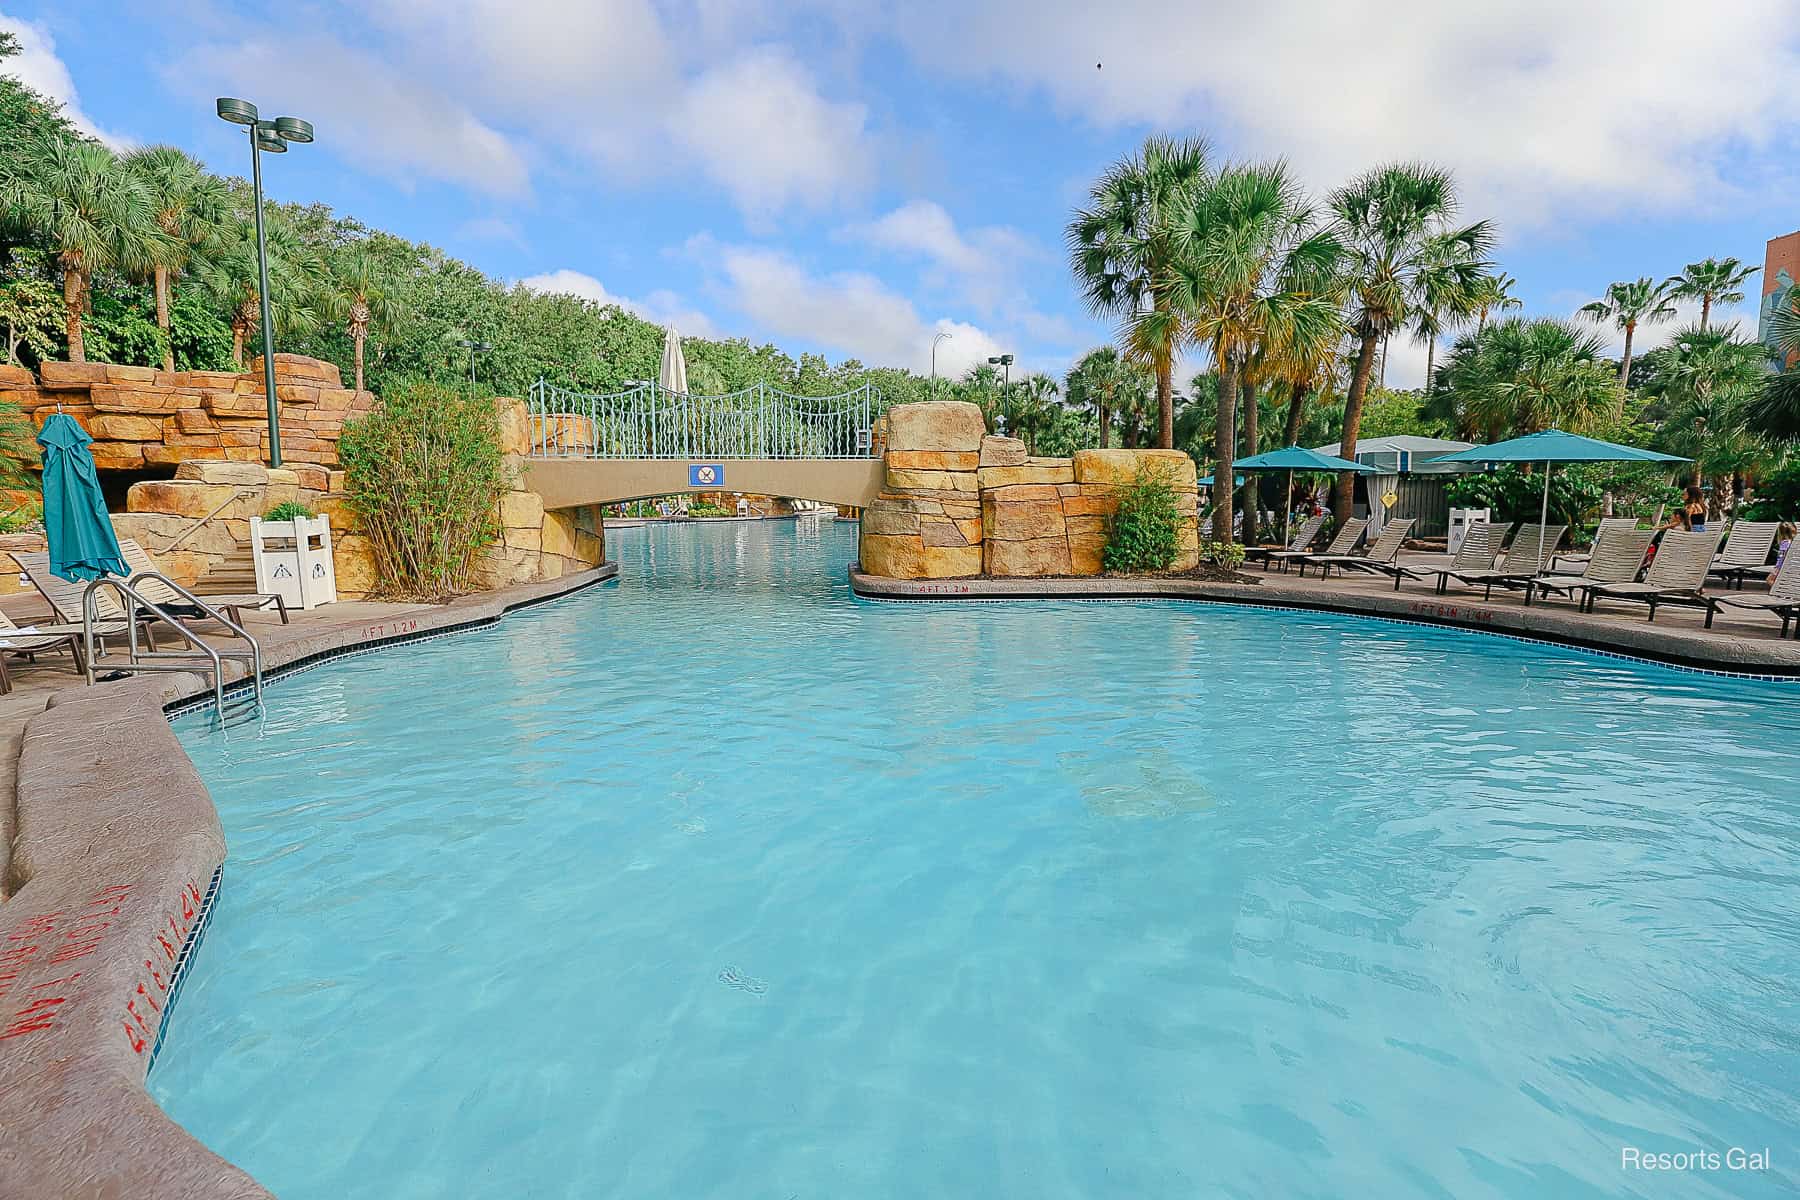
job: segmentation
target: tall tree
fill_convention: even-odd
[[[233,361],[239,369],[244,369],[246,343],[261,324],[262,300],[255,233],[252,225],[240,219],[220,225],[204,247],[196,274],[202,286],[222,311],[230,315]],[[265,219],[265,236],[276,333],[304,335],[319,328],[314,301],[314,288],[324,272],[322,261],[286,220],[270,212]],[[446,348],[444,365],[447,369],[453,357]]]
[[[98,143],[52,139],[45,143],[38,161],[0,179],[0,206],[11,208],[49,244],[63,275],[64,318],[70,362],[86,362],[82,322],[94,273],[113,269],[128,274],[147,273],[157,259],[170,253],[169,241],[156,222],[152,198],[138,177],[123,169],[114,153]]]
[[[1473,299],[1477,321],[1477,332],[1483,331],[1492,315],[1519,310],[1523,302],[1511,292],[1518,282],[1515,278],[1503,272],[1483,273],[1476,284]]]
[[[371,332],[381,333],[393,327],[400,316],[399,305],[390,299],[380,261],[360,243],[342,251],[330,265],[317,296],[322,319],[342,324],[353,345],[354,385],[359,392],[365,388],[365,344]],[[692,386],[696,393],[725,391],[723,376],[710,364],[703,364],[707,369],[708,387]]]
[[[1691,482],[1700,485],[1705,476],[1740,472],[1754,451],[1742,443],[1750,430],[1751,404],[1767,380],[1761,344],[1737,336],[1735,325],[1709,329],[1696,325],[1679,331],[1667,345],[1646,356],[1650,377],[1641,390],[1652,400],[1650,415],[1662,422],[1662,443],[1693,460]]]
[[[1629,384],[1634,334],[1641,322],[1667,320],[1675,315],[1675,308],[1670,301],[1668,281],[1658,285],[1650,277],[1642,277],[1634,281],[1616,282],[1609,285],[1603,298],[1583,306],[1578,312],[1598,322],[1611,322],[1624,333],[1624,348],[1619,370],[1619,381],[1622,386]]]
[[[1617,416],[1624,392],[1605,360],[1601,338],[1570,322],[1551,319],[1528,320],[1514,317],[1491,325],[1458,341],[1434,384],[1432,414],[1448,421],[1457,434],[1488,441],[1560,427],[1576,430],[1593,427]]]
[[[1151,137],[1138,152],[1110,167],[1091,189],[1088,206],[1077,211],[1066,231],[1073,270],[1086,304],[1098,315],[1115,317],[1121,324],[1121,344],[1154,369],[1157,381],[1158,445],[1173,447],[1173,365],[1185,333],[1181,315],[1173,310],[1169,296],[1183,251],[1180,230],[1210,176],[1208,145],[1202,140]]]
[[[1342,336],[1341,314],[1332,284],[1343,250],[1335,232],[1317,227],[1313,211],[1283,163],[1236,166],[1225,169],[1208,185],[1181,231],[1182,254],[1171,295],[1175,309],[1186,318],[1190,339],[1209,348],[1218,373],[1214,443],[1214,539],[1230,542],[1233,529],[1232,479],[1236,444],[1236,409],[1246,363],[1259,351],[1278,357],[1301,345],[1315,351]]]
[[[1666,280],[1664,285],[1671,299],[1698,299],[1701,303],[1702,309],[1698,328],[1705,332],[1710,326],[1710,314],[1714,304],[1736,304],[1744,299],[1743,283],[1760,268],[1744,265],[1733,256],[1722,259],[1710,258],[1687,265],[1682,271]]]
[[[1800,366],[1790,366],[1785,370],[1771,374],[1765,382],[1761,393],[1750,401],[1746,415],[1747,422],[1760,436],[1784,442],[1800,441]],[[1800,355],[1800,287],[1787,291],[1787,303],[1771,316],[1769,331],[1775,352],[1785,364]]]
[[[1345,250],[1345,272],[1349,280],[1349,323],[1357,339],[1357,353],[1346,399],[1340,456],[1353,459],[1376,349],[1383,339],[1405,326],[1428,296],[1453,297],[1473,310],[1472,294],[1480,285],[1494,240],[1493,226],[1485,221],[1456,226],[1457,202],[1453,179],[1448,170],[1425,164],[1392,164],[1375,169],[1333,193],[1330,203]],[[1353,499],[1353,475],[1347,472],[1339,476],[1334,509],[1341,518],[1350,515]]]
[[[167,238],[151,263],[157,324],[168,341],[163,369],[173,372],[175,364],[170,315],[173,279],[187,268],[195,247],[204,242],[228,213],[229,194],[223,183],[180,149],[170,146],[152,146],[133,152],[122,161],[126,170],[136,176],[150,195],[157,224]]]

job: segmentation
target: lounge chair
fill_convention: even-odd
[[[4,612],[0,612],[0,696],[11,692],[10,675],[5,658],[16,655],[34,662],[36,654],[62,649],[69,650],[77,674],[85,673],[80,646],[81,626],[64,624],[36,625],[20,628]]]
[[[1591,553],[1558,554],[1551,563],[1552,572],[1566,574],[1565,568],[1585,568],[1591,557]],[[1597,546],[1601,537],[1605,535],[1609,529],[1636,529],[1638,523],[1635,517],[1601,518],[1593,544]]]
[[[1593,585],[1586,588],[1585,609],[1592,612],[1600,599],[1640,602],[1649,605],[1649,619],[1653,622],[1657,606],[1665,604],[1697,605],[1706,609],[1705,626],[1710,628],[1718,606],[1718,600],[1703,593],[1718,538],[1717,532],[1671,530],[1665,532],[1643,581]]]
[[[1302,577],[1308,564],[1318,567],[1321,579],[1328,578],[1331,568],[1377,570],[1393,563],[1416,520],[1408,518],[1389,522],[1364,554],[1322,554],[1301,556],[1298,560]]]
[[[48,552],[14,551],[13,557],[28,579],[50,605],[59,621],[81,631],[86,623],[84,601],[87,583],[65,580],[50,573]],[[93,627],[94,636],[101,639],[130,632],[131,624],[113,592],[108,589],[98,589],[94,594],[96,620]],[[156,642],[148,627],[160,618],[147,612],[139,615],[139,624],[143,625],[153,648]]]
[[[1643,568],[1646,555],[1656,531],[1614,527],[1600,530],[1583,573],[1578,575],[1556,573],[1532,578],[1525,584],[1525,604],[1530,606],[1535,592],[1545,595],[1558,594],[1572,597],[1597,584],[1634,582]]]
[[[1716,597],[1716,603],[1722,606],[1771,612],[1781,620],[1781,636],[1786,637],[1791,623],[1795,625],[1796,638],[1800,638],[1800,601],[1800,553],[1790,547],[1782,565],[1772,580],[1768,594],[1746,595],[1740,592],[1729,593]]]
[[[206,614],[186,600],[159,578],[138,578],[146,572],[162,573],[146,550],[135,539],[120,539],[120,550],[130,573],[130,581],[145,599],[179,616],[195,619],[206,619]],[[283,598],[273,593],[214,594],[196,593],[211,607],[223,611],[235,622],[241,624],[241,610],[276,608],[284,625],[290,622]]]
[[[1449,570],[1466,574],[1475,572],[1492,570],[1500,555],[1500,549],[1511,524],[1497,525],[1484,521],[1477,521],[1468,526],[1462,542],[1449,564]],[[1396,561],[1379,569],[1394,578],[1394,587],[1397,592],[1403,579],[1426,579],[1444,569],[1439,567],[1420,567],[1403,564]]]
[[[1542,573],[1552,558],[1567,528],[1566,524],[1544,525],[1529,523],[1520,526],[1506,553],[1503,566],[1495,569],[1467,571],[1453,567],[1437,570],[1439,594],[1446,592],[1450,581],[1454,580],[1467,586],[1484,588],[1484,599],[1491,598],[1493,587],[1515,588],[1523,586],[1526,581]]]
[[[1327,519],[1323,514],[1309,518],[1294,534],[1284,550],[1293,553],[1306,553]],[[1245,548],[1246,561],[1261,560],[1267,569],[1271,554],[1281,551],[1282,547],[1257,546]]]
[[[1337,531],[1324,553],[1328,555],[1347,555],[1360,541],[1367,527],[1367,519],[1354,518],[1345,522]],[[1280,563],[1284,572],[1291,561],[1306,556],[1307,551],[1272,551],[1268,557],[1271,563]]]
[[[1733,522],[1723,547],[1713,560],[1709,575],[1721,577],[1729,584],[1741,589],[1747,574],[1766,575],[1771,571],[1767,564],[1773,550],[1779,522],[1740,521]]]

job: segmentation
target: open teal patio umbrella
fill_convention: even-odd
[[[1291,499],[1294,473],[1302,471],[1325,473],[1353,472],[1358,473],[1374,473],[1374,468],[1353,461],[1292,445],[1287,448],[1266,452],[1236,461],[1233,466],[1245,469],[1286,469],[1288,473],[1287,482],[1287,496]],[[1283,502],[1283,541],[1287,541],[1291,532],[1291,503]]]
[[[52,574],[71,581],[88,581],[107,573],[125,576],[127,570],[106,507],[93,459],[88,449],[92,439],[72,417],[57,411],[48,418],[36,439],[43,452],[43,514]]]
[[[1546,525],[1550,477],[1556,463],[1623,462],[1676,463],[1690,461],[1683,458],[1552,429],[1482,446],[1478,446],[1433,458],[1433,463],[1461,462],[1494,465],[1506,463],[1542,463],[1545,469],[1539,528],[1538,563],[1542,562],[1542,531]]]

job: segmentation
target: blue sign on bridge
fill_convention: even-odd
[[[722,464],[689,464],[689,486],[712,488],[723,487],[725,480],[725,474]]]

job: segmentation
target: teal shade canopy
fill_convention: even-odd
[[[1214,483],[1214,478],[1211,474],[1198,478],[1196,486],[1205,487],[1211,487]],[[1244,484],[1246,478],[1242,475],[1234,475],[1234,486],[1240,486]]]
[[[56,412],[47,419],[36,440],[43,450],[43,514],[52,574],[71,581],[88,581],[108,573],[122,576],[128,573],[106,507],[89,446],[92,439],[72,417]]]
[[[1271,451],[1234,461],[1234,467],[1246,469],[1281,469],[1297,471],[1374,473],[1374,468],[1349,460],[1297,446],[1290,446],[1284,449]]]
[[[1673,463],[1690,461],[1683,458],[1552,429],[1487,445],[1434,457],[1433,464],[1458,462],[1484,464],[1535,462],[1573,463],[1578,462],[1650,462]]]

